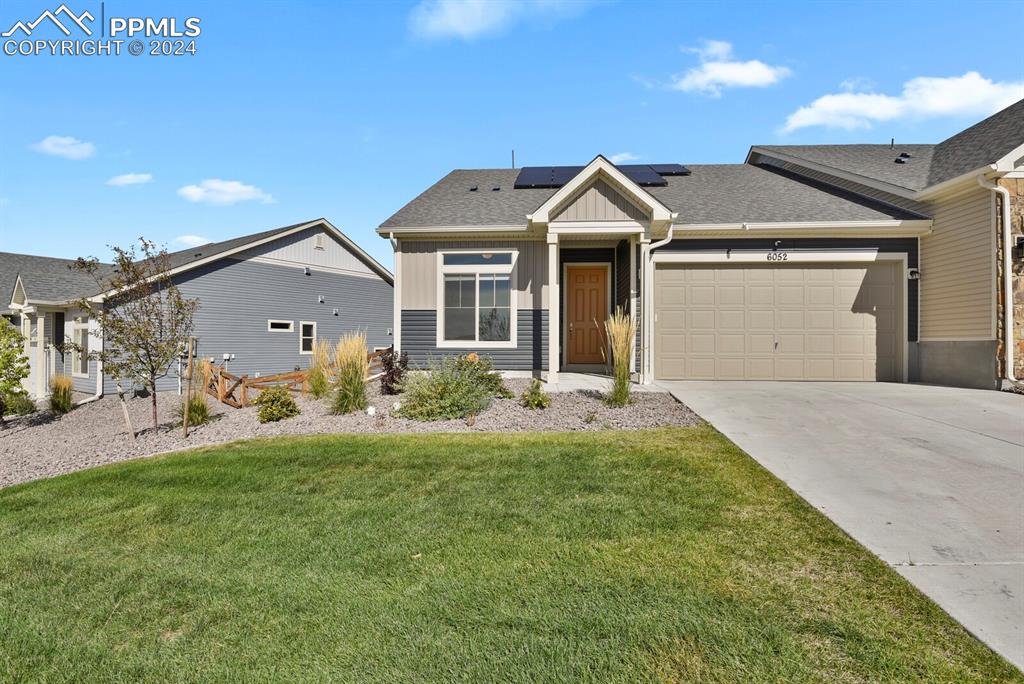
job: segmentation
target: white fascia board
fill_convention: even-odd
[[[759,222],[712,224],[676,224],[674,236],[680,236],[690,233],[736,233],[747,235],[754,233],[761,234],[798,234],[805,235],[814,234],[826,237],[839,233],[848,234],[892,234],[902,236],[924,235],[932,231],[932,219],[911,220],[807,222]]]
[[[375,259],[366,252],[337,228],[331,222],[326,219],[322,219],[316,223],[320,223],[329,229],[337,239],[353,252],[393,286],[394,284],[394,275]]]
[[[1024,144],[1015,148],[1005,155],[995,163],[996,170],[1009,172],[1020,169],[1020,166],[1016,164],[1024,157]]]
[[[662,222],[671,220],[671,211],[659,200],[630,179],[603,155],[597,155],[585,168],[544,202],[540,207],[527,217],[532,223],[545,224],[549,223],[551,212],[597,176],[603,173],[650,209],[652,222]]]
[[[412,235],[427,233],[492,233],[525,232],[529,231],[529,226],[525,224],[517,225],[481,225],[427,226],[383,227],[378,228],[376,232],[382,237],[387,238],[391,235],[397,236]]]
[[[932,198],[937,195],[952,189],[956,189],[958,186],[967,184],[976,185],[976,178],[980,175],[985,175],[993,171],[997,170],[995,164],[989,164],[961,175],[926,188],[917,193],[914,199],[921,200],[928,198]]]
[[[322,218],[298,225],[291,229],[257,240],[247,242],[228,250],[222,251],[171,269],[166,273],[170,277],[231,256],[246,250],[269,243],[315,226],[322,226],[326,228],[341,242],[355,252],[357,256],[363,259],[393,286],[393,275],[328,221]],[[109,290],[88,298],[93,302],[100,302],[117,292]]]

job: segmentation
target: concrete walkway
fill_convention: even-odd
[[[693,382],[660,383],[803,497],[895,569],[997,652],[1024,670],[1024,396],[990,391],[888,383]]]

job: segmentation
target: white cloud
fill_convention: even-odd
[[[181,188],[177,191],[180,196],[191,202],[200,202],[218,205],[229,205],[244,201],[250,201],[254,200],[269,204],[274,200],[271,196],[255,186],[244,184],[238,181],[230,181],[218,179],[207,179],[202,181],[197,185],[188,185]]]
[[[486,35],[498,33],[522,21],[535,20],[552,22],[578,14],[586,10],[591,3],[585,0],[422,0],[409,14],[409,22],[412,32],[424,38],[458,38],[470,40]]]
[[[968,72],[962,76],[942,77],[917,77],[906,82],[900,95],[888,95],[871,92],[848,92],[825,95],[789,115],[782,130],[788,132],[811,126],[822,126],[846,129],[871,128],[873,123],[905,118],[927,118],[947,116],[989,115],[1006,107],[1024,97],[1024,81],[1010,82],[997,82],[984,78],[977,72]]]
[[[77,160],[88,158],[95,153],[95,147],[93,143],[81,141],[73,137],[50,135],[38,143],[30,145],[30,148],[38,152],[50,155],[63,157],[68,159]]]
[[[701,64],[688,70],[685,74],[675,75],[669,85],[671,89],[687,92],[697,92],[713,97],[719,97],[723,89],[742,87],[766,87],[772,85],[789,76],[791,72],[787,67],[769,65],[757,60],[739,61],[733,58],[733,46],[726,41],[708,40],[700,47],[684,48],[684,51],[697,54]]]
[[[636,160],[640,158],[639,156],[629,152],[622,152],[610,156],[609,159],[613,164],[618,164]]]
[[[152,180],[153,175],[144,173],[140,174],[134,173],[129,173],[116,176],[108,180],[105,184],[112,186],[123,186],[148,183]]]
[[[195,247],[212,242],[212,241],[202,236],[194,235],[182,235],[174,238],[173,243],[187,247]]]

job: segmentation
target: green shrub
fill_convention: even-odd
[[[323,370],[318,366],[313,366],[309,371],[307,377],[308,391],[314,398],[319,399],[327,395],[330,389],[329,381]]]
[[[496,392],[495,384],[490,377],[490,364],[481,362],[480,358],[448,357],[437,361],[432,361],[430,370],[423,373],[409,374],[401,386],[404,396],[399,415],[410,419],[428,421],[464,418],[484,411],[490,404]]]
[[[50,405],[51,409],[55,414],[60,415],[68,413],[74,408],[73,395],[73,383],[72,379],[64,375],[57,375],[50,381]]]
[[[254,402],[258,407],[258,418],[260,423],[275,422],[298,415],[300,411],[298,406],[287,389],[281,386],[269,388],[261,392]]]
[[[475,353],[471,353],[464,356],[460,356],[455,359],[458,372],[466,376],[469,381],[479,384],[489,396],[511,399],[515,396],[505,385],[501,374],[493,369],[493,360],[489,357],[481,357]]]
[[[187,409],[189,426],[197,426],[209,422],[210,416],[208,403],[204,395],[197,394],[190,397],[187,403],[183,400],[178,406],[176,411],[179,424],[183,424],[185,415]]]
[[[2,409],[0,413],[23,416],[36,412],[36,407],[35,402],[30,399],[26,392],[22,391],[8,392],[1,399]]]
[[[539,379],[534,378],[531,383],[528,389],[523,392],[520,399],[523,406],[531,410],[538,409],[545,409],[549,407],[551,402],[551,397],[544,390]]]

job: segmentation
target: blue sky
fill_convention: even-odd
[[[649,162],[740,163],[751,143],[937,142],[1024,94],[1024,52],[1019,39],[1013,3],[726,3],[433,1],[355,4],[331,2],[134,2],[107,0],[105,16],[200,17],[196,56],[0,56],[0,250],[68,257],[90,254],[106,257],[106,244],[126,244],[139,235],[182,249],[182,235],[218,240],[324,215],[389,267],[391,247],[372,232],[383,220],[452,168],[507,167],[514,147],[518,165],[583,164],[599,153]],[[0,31],[60,4],[4,0],[0,5]],[[72,11],[99,14],[99,1],[69,2]],[[55,30],[40,28],[35,37],[62,38]]]

